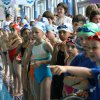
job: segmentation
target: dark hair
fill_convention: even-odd
[[[98,10],[93,10],[90,15],[90,16],[89,20],[92,21],[92,20],[96,15],[100,15],[100,11]]]
[[[98,8],[100,8],[100,4],[96,4]]]
[[[21,36],[23,36],[24,32],[29,29],[25,28],[22,28],[20,34],[21,32]]]
[[[74,16],[72,20],[72,23],[76,22],[80,22],[80,21],[84,23],[86,23],[86,19],[83,15],[79,14],[75,16]]]
[[[97,6],[96,4],[91,4],[89,5],[88,5],[85,12],[86,12],[86,17],[88,17],[89,18],[92,11],[99,8]]]
[[[53,20],[54,18],[54,16],[52,12],[50,11],[45,11],[42,16],[43,17],[49,18]]]
[[[11,16],[10,15],[10,14],[6,14],[6,18]]]
[[[62,2],[58,4],[57,7],[57,9],[60,5],[63,9],[64,7],[65,13],[66,14],[68,10],[68,5],[66,3]]]

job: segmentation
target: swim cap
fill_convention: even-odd
[[[31,27],[35,27],[39,29],[45,33],[46,33],[46,27],[44,23],[37,21],[39,22],[33,23],[35,24]]]
[[[95,40],[100,41],[100,32],[97,32],[97,34],[96,32],[94,36],[91,36],[87,39],[91,40]]]
[[[61,25],[57,27],[58,31],[62,30],[67,31],[71,33],[73,33],[73,29],[71,24],[65,24]]]
[[[99,27],[94,23],[90,22],[85,24],[81,27],[79,27],[77,31],[78,31],[78,35],[80,36],[83,35],[92,36],[97,32],[99,31]]]

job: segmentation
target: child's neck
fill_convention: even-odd
[[[35,45],[38,45],[42,43],[43,41],[43,39],[39,39],[41,40],[37,40],[35,43]]]

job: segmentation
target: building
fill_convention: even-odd
[[[8,8],[11,14],[15,16],[22,16],[24,19],[25,15],[27,15],[29,19],[33,19],[38,17],[38,16],[43,14],[44,11],[49,10],[53,13],[56,13],[56,7],[58,3],[63,2],[67,3],[69,8],[68,11],[69,14],[74,15],[79,13],[85,15],[85,9],[88,4],[90,4],[90,0],[11,0],[11,3],[9,8]],[[2,1],[6,1],[8,0],[4,0]],[[1,1],[3,0],[0,0]]]

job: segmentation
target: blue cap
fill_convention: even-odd
[[[55,34],[58,32],[57,27],[52,25],[47,25],[46,30],[48,31],[46,32],[51,31]]]
[[[23,28],[31,29],[29,24],[25,24]]]
[[[35,22],[37,23],[34,23],[32,27],[35,27],[41,30],[45,33],[46,33],[46,27],[44,23],[40,22]]]
[[[27,20],[26,19],[22,19],[21,22],[22,23],[25,25],[26,23],[27,25]]]
[[[58,31],[62,30],[67,31],[73,33],[73,28],[71,24],[64,24],[62,25],[61,25],[57,27]]]
[[[46,25],[49,25],[49,22],[47,18],[45,17],[43,17],[39,20]]]

